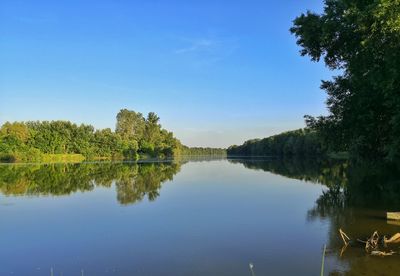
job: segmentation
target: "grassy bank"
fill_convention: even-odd
[[[21,162],[42,162],[46,163],[61,162],[82,162],[87,158],[81,154],[45,154],[38,152],[23,153],[19,152],[13,153],[0,153],[0,162],[16,163]]]
[[[43,154],[41,160],[39,161],[48,163],[57,162],[81,162],[85,160],[86,158],[81,154]]]

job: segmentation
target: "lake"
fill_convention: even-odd
[[[400,230],[400,224],[388,223],[384,217],[387,210],[400,210],[399,178],[389,168],[372,170],[368,167],[351,167],[345,163],[329,161],[241,159],[197,160],[131,163],[31,164],[0,164],[0,210],[1,222],[0,275],[227,275],[320,275],[323,248],[326,243],[325,275],[398,275],[400,270],[400,256],[376,257],[367,255],[362,247],[349,247],[341,254],[343,244],[337,231],[340,227],[353,238],[367,239],[376,229],[383,235],[392,235]]]

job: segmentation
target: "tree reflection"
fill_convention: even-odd
[[[346,181],[346,173],[347,163],[331,160],[299,158],[292,158],[288,159],[230,159],[229,161],[233,163],[239,163],[244,165],[244,167],[251,169],[267,171],[272,173],[281,175],[290,178],[318,183],[331,187],[344,186]]]
[[[168,180],[172,180],[174,175],[179,171],[179,165],[175,163],[146,163],[148,164],[136,165],[132,175],[126,174],[117,179],[116,178],[117,196],[118,201],[122,204],[130,204],[142,200],[147,194],[147,198],[151,201],[155,200],[159,196],[159,192],[162,183]]]
[[[400,166],[396,164],[355,163],[331,160],[305,159],[281,159],[275,160],[231,159],[230,162],[243,164],[246,168],[258,170],[262,170],[281,175],[290,178],[308,181],[325,185],[327,189],[316,202],[317,207],[320,211],[315,212],[323,216],[327,212],[327,208],[343,208],[352,206],[363,207],[369,207],[387,209],[398,208],[400,205]]]
[[[380,234],[389,236],[399,232],[399,225],[387,223],[385,215],[387,211],[400,211],[400,166],[396,164],[343,162],[328,160],[288,159],[290,160],[230,160],[235,163],[242,163],[246,168],[262,170],[292,178],[323,184],[327,187],[316,200],[313,208],[308,211],[307,216],[308,221],[325,220],[329,222],[328,238],[327,245],[329,249],[328,261],[337,265],[331,266],[330,275],[397,275],[400,265],[396,257],[382,259],[368,257],[362,247],[347,249],[345,253],[341,254],[343,243],[338,234],[338,229],[341,228],[354,239],[360,238],[365,240],[377,229]]]
[[[155,200],[159,195],[159,191],[163,182],[168,180],[172,180],[174,175],[180,171],[180,164],[171,162],[161,163],[106,163],[55,164],[27,165],[4,165],[0,166],[0,192],[7,196],[36,195],[50,195],[55,196],[64,195],[68,195],[72,193],[90,191],[97,187],[111,187],[114,182],[117,192],[117,199],[122,205],[131,204],[140,201],[146,197],[150,200]]]

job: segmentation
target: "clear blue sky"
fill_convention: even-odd
[[[160,116],[163,127],[173,131],[182,142],[191,146],[227,146],[240,143],[249,138],[263,137],[304,126],[303,114],[316,115],[325,114],[325,95],[319,88],[320,80],[329,78],[331,74],[322,64],[314,63],[299,55],[295,39],[288,31],[294,18],[308,9],[320,12],[323,0],[300,1],[296,0],[242,1],[237,0],[157,1],[100,0],[92,1],[71,0],[49,1],[34,0],[30,1],[2,0],[0,6],[0,121],[53,120],[59,119],[91,124],[98,128],[115,127],[115,114],[123,107],[144,113],[154,111]]]

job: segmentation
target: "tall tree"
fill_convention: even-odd
[[[328,81],[323,81],[321,87],[328,95],[327,105],[330,115],[316,118],[306,116],[306,123],[311,127],[317,130],[326,143],[334,150],[348,150],[356,156],[365,158],[376,157],[382,157],[390,159],[396,159],[400,157],[400,42],[400,0],[325,0],[324,12],[320,14],[309,12],[296,18],[290,31],[297,36],[297,44],[301,46],[301,55],[308,55],[314,61],[319,61],[322,57],[327,67],[333,70],[338,70],[341,74]]]
[[[147,117],[146,120],[146,128],[145,126],[146,132],[145,130],[146,137],[146,141],[147,141],[154,144],[159,136],[161,128],[161,126],[159,123],[160,118],[158,117],[156,113],[152,112],[150,112]]]
[[[137,141],[141,140],[143,136],[145,128],[145,120],[142,114],[138,112],[132,111],[126,109],[122,109],[117,115],[116,133],[120,135],[123,140],[135,139]]]

